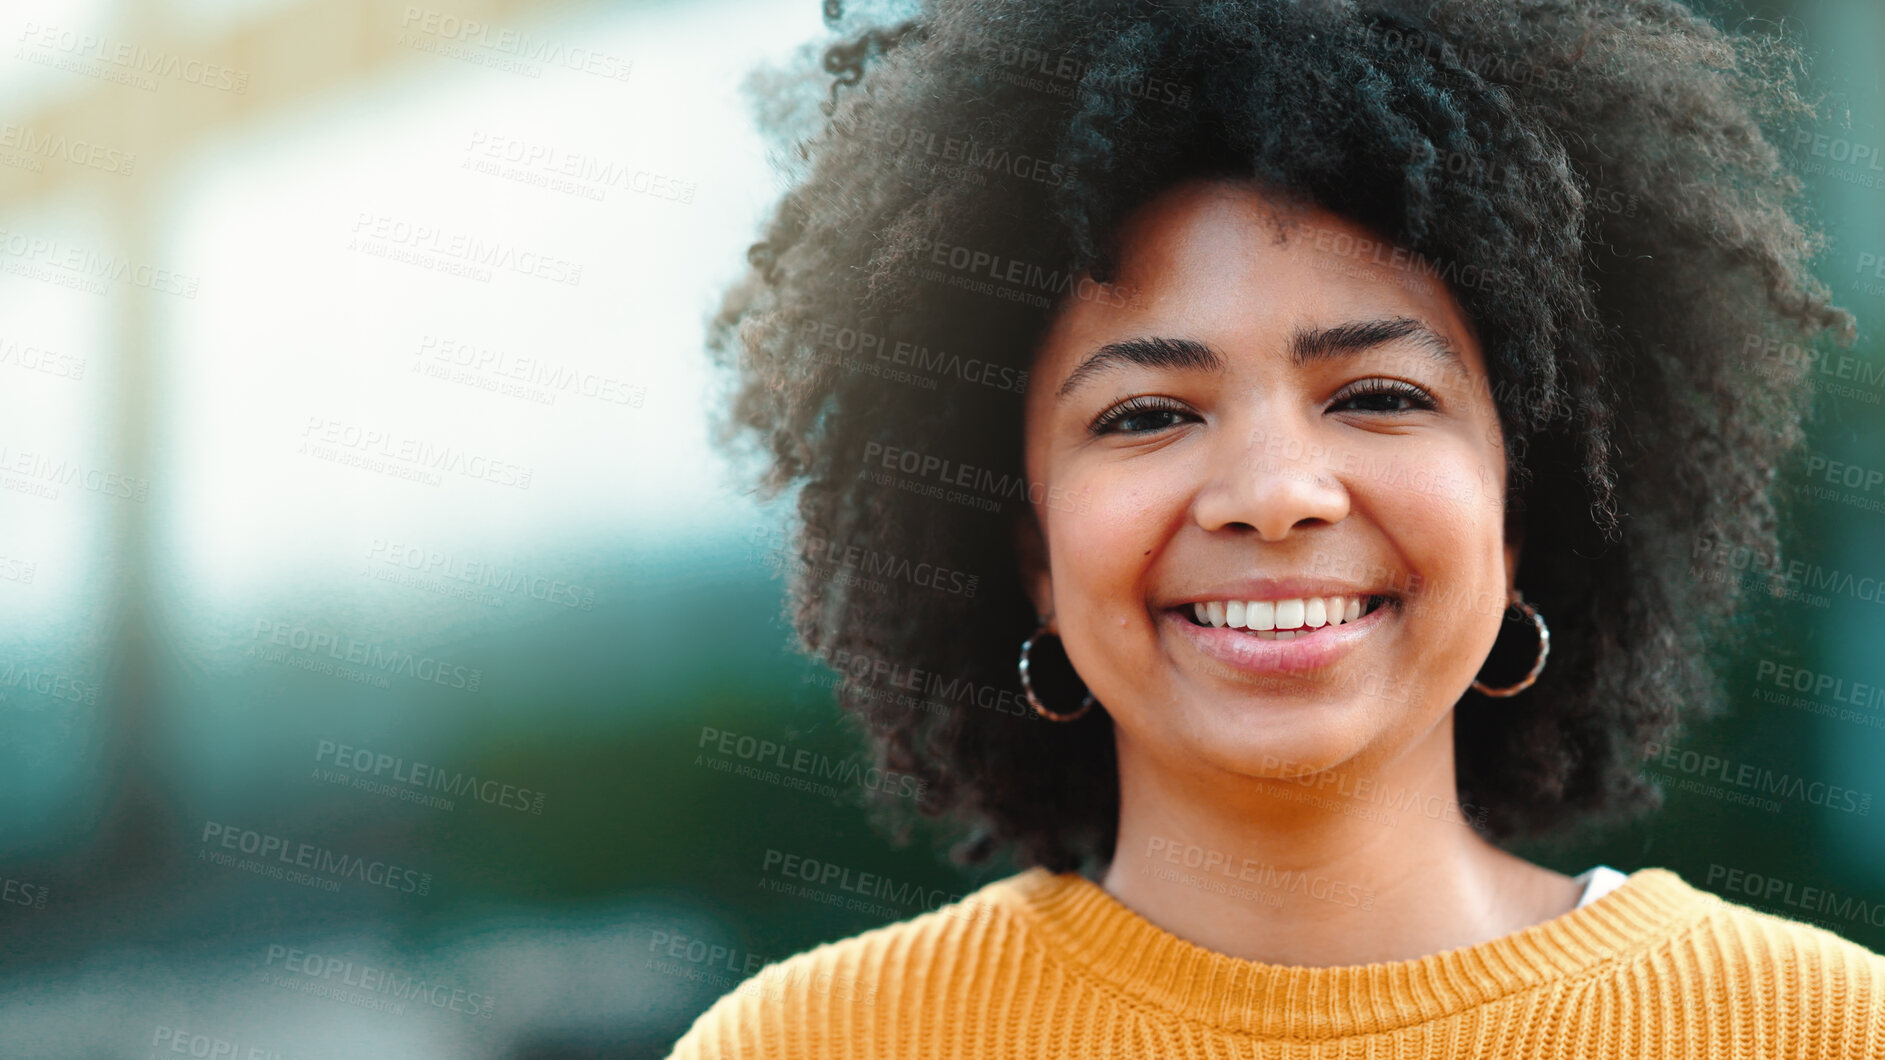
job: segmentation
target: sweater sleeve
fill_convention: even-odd
[[[1880,1060],[1885,1057],[1885,958],[1820,927],[1724,902],[1719,912],[1701,925],[1707,964],[1689,971],[1707,985],[1698,992],[1719,995],[1708,1009],[1731,1016],[1743,1032],[1735,1037],[1756,1055],[1782,1055],[1847,1060]]]
[[[673,1060],[818,1060],[866,1054],[861,1045],[872,1037],[873,1011],[877,1003],[877,988],[860,967],[887,936],[880,931],[837,943],[829,943],[764,968],[718,1000],[680,1037],[669,1056]]]
[[[760,1044],[764,1029],[758,1015],[743,1004],[743,991],[750,979],[719,999],[695,1020],[688,1030],[680,1037],[669,1054],[668,1060],[730,1060],[768,1056]]]

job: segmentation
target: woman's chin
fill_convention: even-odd
[[[1258,702],[1220,700],[1194,706],[1183,720],[1179,738],[1188,745],[1183,752],[1195,761],[1200,759],[1224,771],[1254,778],[1285,779],[1335,769],[1384,737],[1393,720],[1379,716],[1369,703],[1322,698],[1314,701],[1271,697]]]

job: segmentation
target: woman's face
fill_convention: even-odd
[[[1040,613],[1051,616],[1078,674],[1114,719],[1121,754],[1195,773],[1201,764],[1252,777],[1287,777],[1392,757],[1432,733],[1473,679],[1496,638],[1516,555],[1503,539],[1504,452],[1481,352],[1464,314],[1438,277],[1358,224],[1312,209],[1279,228],[1270,199],[1253,185],[1197,180],[1170,189],[1134,213],[1120,231],[1120,273],[1111,297],[1072,299],[1058,312],[1037,353],[1026,401],[1026,469],[1036,495],[1073,502],[1036,505],[1023,551],[1029,590]]]

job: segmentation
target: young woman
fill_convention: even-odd
[[[1497,842],[1653,808],[1644,755],[1715,701],[1710,652],[1729,642],[1740,583],[1690,570],[1693,555],[1775,548],[1770,478],[1799,433],[1802,380],[1743,351],[1852,329],[1803,266],[1814,242],[1787,207],[1798,191],[1759,124],[1805,111],[1780,43],[1726,36],[1673,2],[975,2],[950,0],[827,51],[833,101],[713,337],[741,379],[732,416],[768,459],[767,486],[799,491],[793,617],[806,648],[847,675],[840,699],[866,722],[882,765],[924,781],[923,811],[964,823],[966,858],[1007,850],[1032,867],[944,909],[781,961],[721,1000],[677,1043],[675,1057],[1885,1057],[1885,960],[1821,930],[1728,904],[1657,868],[1566,877],[1502,851]]]

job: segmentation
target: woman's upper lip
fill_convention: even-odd
[[[1201,590],[1188,590],[1170,600],[1165,607],[1181,607],[1189,604],[1236,600],[1283,600],[1299,598],[1337,596],[1394,596],[1394,591],[1387,588],[1331,579],[1311,578],[1281,578],[1277,579],[1244,579]]]

